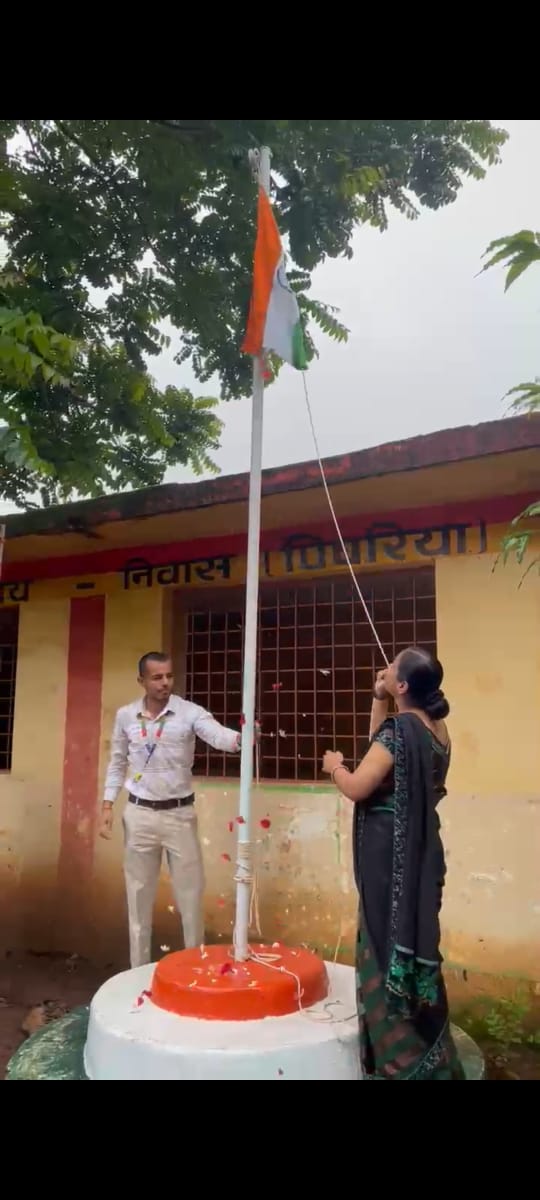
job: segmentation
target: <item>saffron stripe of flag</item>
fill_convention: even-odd
[[[303,331],[297,299],[287,279],[282,244],[271,204],[265,190],[260,186],[258,200],[257,231],[254,260],[253,286],[247,328],[242,348],[243,352],[256,356],[262,355],[264,351],[271,351],[297,369],[304,370],[307,365]]]

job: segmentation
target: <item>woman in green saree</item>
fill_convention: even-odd
[[[439,914],[446,871],[437,806],[446,793],[445,784],[450,758],[450,743],[445,721],[450,708],[441,688],[443,669],[429,652],[413,646],[399,654],[393,663],[376,677],[372,710],[370,748],[355,772],[349,772],[339,752],[327,752],[322,765],[343,795],[354,802],[353,849],[356,881],[361,899],[357,948],[357,983],[363,1077],[367,1079],[421,1080],[465,1079],[450,1033],[447,997],[441,969]],[[389,699],[395,701],[396,715],[388,717]]]

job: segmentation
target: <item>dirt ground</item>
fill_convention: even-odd
[[[69,1008],[89,1002],[96,990],[107,977],[114,973],[113,969],[101,971],[78,958],[28,955],[20,958],[10,956],[0,961],[0,1080],[4,1079],[7,1063],[24,1038],[21,1025],[27,1013],[32,1007],[45,1001],[59,1001]]]
[[[494,1080],[540,1080],[540,1053],[536,1050],[518,1046],[505,1049],[492,1043],[487,1043],[482,1047],[486,1057],[488,1078]]]
[[[69,1008],[89,1002],[95,992],[104,980],[115,973],[115,969],[99,970],[78,957],[28,955],[20,958],[10,956],[0,961],[0,1080],[3,1080],[8,1061],[25,1037],[20,1027],[29,1010],[35,1005],[49,1001],[59,1002]],[[486,1056],[488,1078],[492,1080],[540,1080],[540,1053],[525,1046],[519,1046],[506,1050],[494,1043],[486,1043],[482,1048]]]

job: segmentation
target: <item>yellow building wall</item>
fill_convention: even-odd
[[[449,792],[441,813],[449,868],[443,919],[445,950],[448,960],[496,974],[511,972],[540,979],[540,783],[540,590],[534,573],[519,587],[524,568],[513,564],[493,570],[498,533],[489,530],[490,552],[436,560],[437,611],[439,652],[446,669],[445,687],[452,705],[451,726],[453,753]],[[113,842],[97,840],[85,914],[56,912],[55,895],[61,817],[69,605],[75,582],[63,580],[37,584],[27,604],[21,604],[12,774],[0,778],[1,947],[76,952],[100,962],[123,966],[127,958],[127,935],[122,868],[121,802],[117,810]],[[351,868],[350,806],[328,786],[268,785],[255,790],[254,802],[261,923],[264,939],[306,941],[327,955],[353,958],[357,899]],[[99,579],[99,590],[106,593],[99,806],[115,709],[137,695],[136,664],[140,653],[173,642],[170,624],[170,589],[153,586],[123,590],[114,576]],[[198,781],[198,807],[207,878],[206,914],[208,937],[230,938],[233,915],[233,867],[221,859],[224,853],[234,854],[234,839],[227,829],[237,810],[237,785],[231,781]],[[156,911],[156,945],[179,945],[179,919],[167,910],[172,900],[167,880],[161,880]],[[268,834],[259,826],[262,816],[272,821]]]
[[[453,753],[448,795],[442,811],[444,837],[448,859],[448,876],[443,921],[447,955],[451,961],[492,973],[518,973],[538,980],[540,971],[540,589],[536,570],[523,577],[529,561],[496,565],[495,554],[472,558],[439,560],[436,567],[437,618],[439,655],[445,666],[445,688],[452,704],[451,727]]]
[[[25,945],[38,951],[51,949],[54,937],[56,879],[60,837],[67,675],[66,669],[69,626],[69,599],[53,597],[38,604],[22,604],[20,608],[12,765],[11,773],[0,777],[0,824],[2,829],[0,847],[0,933],[3,948]]]

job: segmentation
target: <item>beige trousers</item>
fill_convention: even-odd
[[[196,813],[193,805],[169,810],[156,811],[127,802],[123,817],[125,853],[124,864],[128,909],[131,967],[141,966],[152,961],[151,947],[153,910],[163,854],[165,850],[176,905],[181,915],[186,948],[201,945],[204,939],[203,908],[204,876]]]

